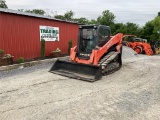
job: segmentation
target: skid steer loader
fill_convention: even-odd
[[[122,51],[122,46],[121,42],[122,40],[123,34],[119,33],[114,36],[110,37],[111,33],[110,32],[110,28],[109,26],[99,25],[100,26],[92,25],[80,25],[79,28],[78,43],[76,47],[71,48],[69,60],[63,60],[57,59],[54,63],[50,70],[51,73],[58,74],[60,75],[78,79],[92,82],[101,79],[102,75],[110,74],[111,73],[117,70],[121,67],[122,63],[121,57]]]

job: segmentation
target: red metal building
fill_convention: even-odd
[[[40,26],[47,26],[58,27],[59,29],[59,41],[46,41],[46,50],[44,55],[49,56],[51,51],[55,50],[56,48],[60,48],[62,54],[67,54],[68,52],[68,41],[71,39],[74,47],[77,43],[78,28],[78,24],[76,23],[64,21],[45,16],[28,13],[5,9],[0,9],[0,49],[4,50],[6,54],[10,54],[14,56],[14,60],[16,60],[20,57],[27,59],[35,58],[40,57],[40,50],[41,46],[40,37]]]

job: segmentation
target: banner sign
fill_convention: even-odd
[[[59,41],[59,27],[44,26],[43,26],[40,26],[40,40],[43,39],[46,41]]]

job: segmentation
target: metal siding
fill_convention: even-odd
[[[55,50],[57,47],[61,49],[63,55],[68,53],[68,41],[71,40],[73,41],[73,45],[74,47],[77,43],[78,28],[78,24],[69,23],[39,18],[17,15],[6,13],[0,13],[0,49],[4,49],[6,54],[7,53],[8,53],[14,56],[14,60],[16,60],[20,57],[25,57],[23,58],[28,59],[40,57],[40,39],[39,26],[41,25],[48,26],[59,27],[60,33],[60,41],[58,42],[52,42],[50,41],[46,42],[46,56],[49,56],[51,51]]]

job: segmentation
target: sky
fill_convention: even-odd
[[[17,10],[18,9],[41,9],[45,10],[54,14],[62,15],[68,11],[72,10],[75,13],[74,18],[77,18],[84,17],[90,20],[93,19],[97,19],[98,16],[101,15],[104,10],[108,10],[113,13],[116,17],[115,22],[125,23],[130,22],[138,24],[139,26],[143,26],[147,22],[153,19],[157,16],[160,11],[160,0],[112,0],[6,0],[6,3],[9,9]]]

